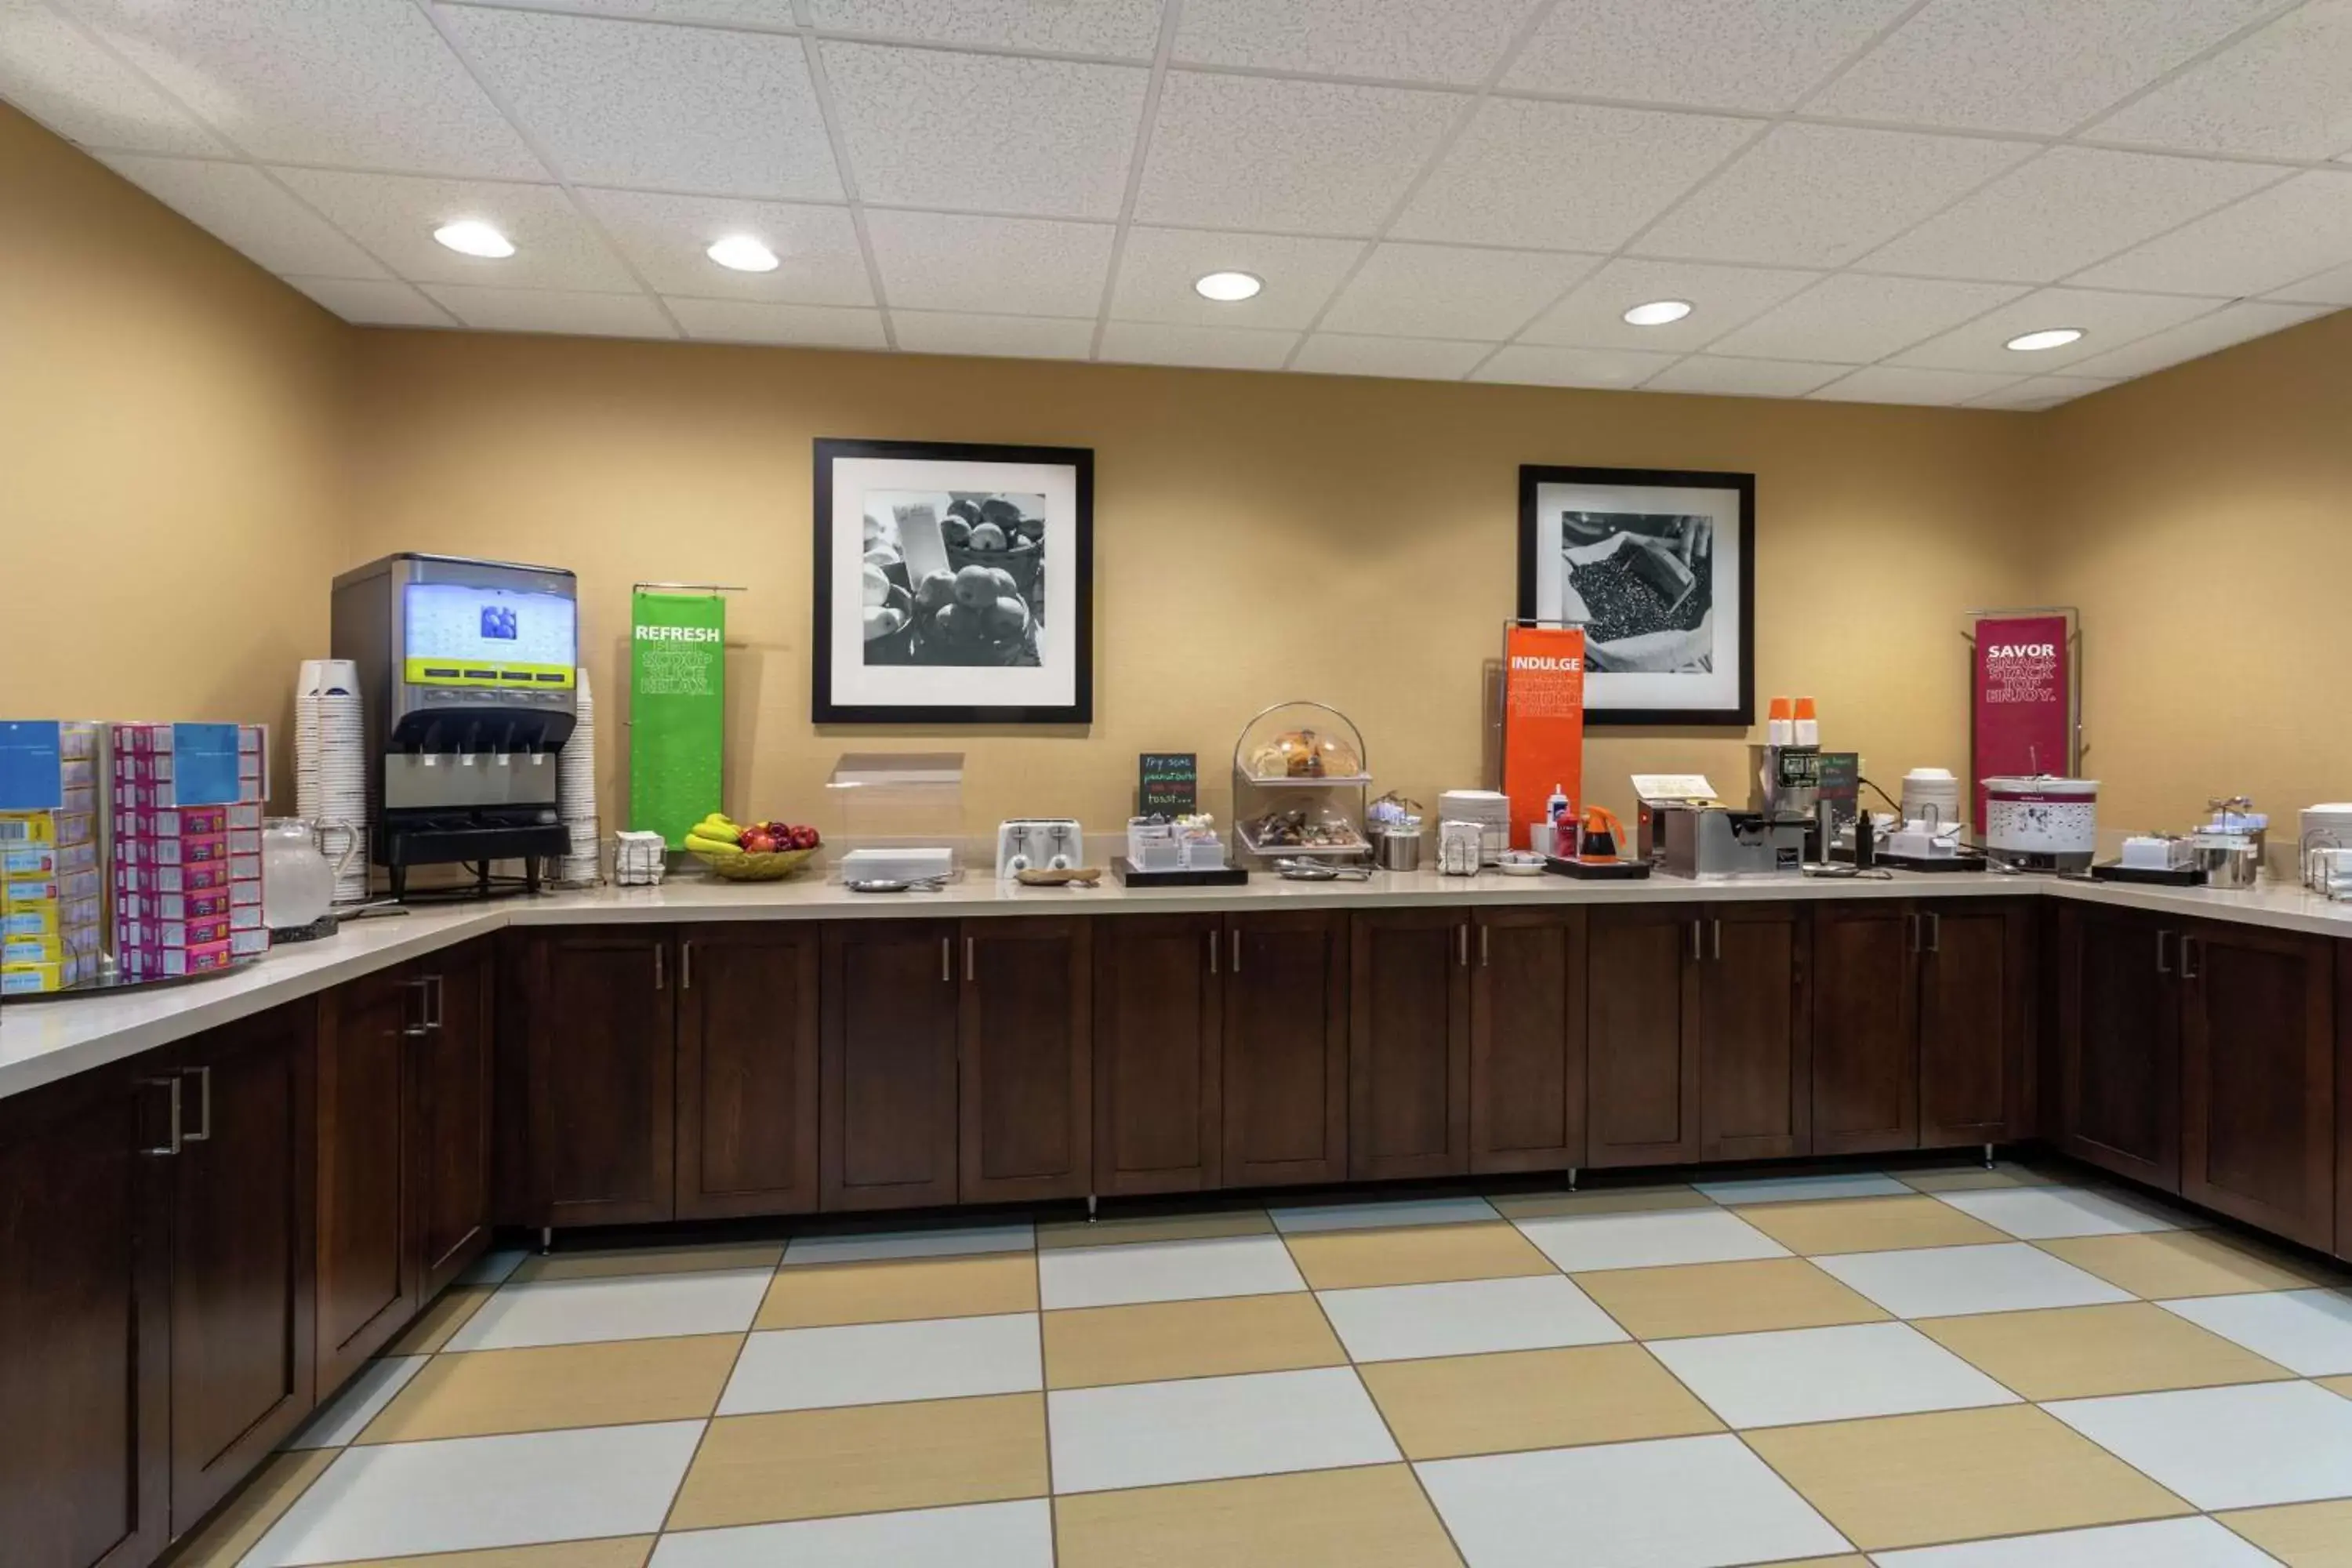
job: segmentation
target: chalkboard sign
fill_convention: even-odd
[[[1197,756],[1193,753],[1140,753],[1137,815],[1147,816],[1156,815],[1171,817],[1197,812]]]

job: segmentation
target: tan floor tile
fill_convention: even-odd
[[[644,1568],[656,1539],[653,1536],[634,1536],[333,1563],[332,1568]]]
[[[1248,1208],[1181,1215],[1126,1216],[1095,1221],[1071,1221],[1039,1224],[1035,1233],[1036,1245],[1040,1249],[1209,1238],[1271,1233],[1275,1227],[1263,1209]]]
[[[2352,1500],[2335,1500],[2219,1513],[2212,1517],[2293,1568],[2352,1568]]]
[[[1815,1266],[1797,1258],[1598,1271],[1575,1277],[1578,1285],[1633,1334],[1645,1340],[1837,1325],[1884,1321],[1889,1314]]]
[[[709,1417],[713,1413],[742,1346],[743,1335],[725,1334],[445,1353],[427,1363],[362,1433],[359,1443],[370,1444]]]
[[[1746,1432],[1744,1440],[1849,1539],[1866,1552],[2000,1535],[2030,1533],[2190,1513],[2189,1505],[2035,1406],[2011,1405]]]
[[[1857,1555],[1841,1555],[1831,1557],[1791,1561],[1769,1564],[1766,1568],[1872,1568],[1866,1558]]]
[[[434,1353],[439,1350],[496,1291],[495,1286],[453,1286],[428,1306],[382,1353],[388,1356]]]
[[[781,1269],[769,1289],[754,1324],[758,1329],[780,1329],[1034,1311],[1038,1306],[1036,1262],[1031,1251],[1011,1253],[829,1265]]]
[[[207,1524],[167,1559],[170,1568],[234,1568],[339,1455],[340,1449],[281,1452],[271,1457]]]
[[[1339,1365],[1348,1359],[1311,1294],[1299,1292],[1240,1298],[1153,1303],[1046,1312],[1041,1320],[1047,1387],[1065,1388]]]
[[[1419,1460],[1475,1454],[1618,1442],[1724,1430],[1715,1416],[1650,1354],[1638,1345],[1616,1344],[1365,1364],[1357,1369],[1408,1458]]]
[[[2008,1242],[2012,1237],[1931,1196],[1926,1194],[1803,1202],[1742,1206],[1740,1217],[1798,1254],[1808,1256]]]
[[[2042,1401],[2278,1380],[2294,1375],[2285,1369],[2152,1304],[2131,1303],[1923,1320],[1913,1325],[2000,1383],[2030,1400]]]
[[[2119,1287],[2150,1300],[2302,1289],[2315,1285],[2342,1287],[2347,1278],[2340,1272],[2211,1229],[2051,1239],[2039,1244],[2043,1249]]]
[[[784,1244],[781,1242],[722,1244],[581,1252],[525,1258],[509,1279],[516,1282],[775,1267],[781,1259]]]
[[[1512,1220],[1563,1215],[1649,1212],[1715,1206],[1712,1200],[1690,1186],[1679,1184],[1601,1189],[1589,1192],[1556,1192],[1491,1197],[1488,1201],[1501,1214]]]
[[[1057,1559],[1061,1568],[1458,1568],[1460,1562],[1439,1520],[1407,1466],[1389,1465],[1075,1495],[1055,1500]]]
[[[1922,1193],[1935,1193],[2068,1184],[2059,1176],[2035,1168],[2002,1162],[1990,1171],[1976,1163],[1947,1169],[1896,1173],[1896,1179]]]
[[[1301,1272],[1313,1289],[1326,1289],[1537,1275],[1556,1272],[1550,1262],[1511,1225],[1493,1223],[1469,1223],[1402,1228],[1348,1230],[1289,1235],[1285,1239]]]
[[[1048,1477],[1043,1395],[1017,1394],[721,1417],[711,1422],[672,1510],[668,1528],[684,1530],[1045,1496]]]

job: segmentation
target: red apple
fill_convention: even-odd
[[[775,853],[778,847],[777,840],[762,829],[754,829],[746,833],[740,847],[747,853],[755,854]]]

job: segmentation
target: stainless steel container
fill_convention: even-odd
[[[1674,811],[1663,814],[1664,828],[1664,870],[1693,879],[1798,872],[1801,869],[1807,826],[1804,823],[1776,823],[1753,813],[1738,813],[1720,808]]]
[[[1409,829],[1391,827],[1375,835],[1376,863],[1382,871],[1412,872],[1420,869],[1423,840],[1419,828]]]
[[[2208,887],[2222,889],[2247,889],[2258,884],[2263,862],[2263,845],[2257,837],[2220,834],[2200,834],[2191,837],[2193,863],[2205,870]]]

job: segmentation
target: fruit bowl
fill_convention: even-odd
[[[751,882],[781,880],[794,874],[817,854],[817,847],[761,853],[747,853],[730,856],[717,856],[693,852],[720,879]]]

